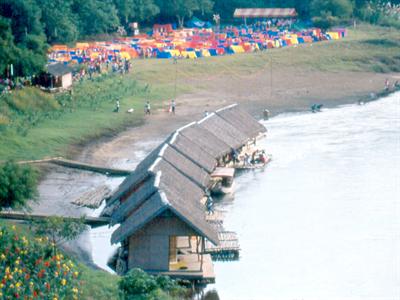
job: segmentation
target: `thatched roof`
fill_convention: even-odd
[[[247,143],[247,141],[251,138],[233,126],[215,113],[212,113],[198,122],[199,126],[207,130],[214,135],[219,139],[226,143],[229,147],[237,149]]]
[[[189,159],[185,156],[180,153],[175,149],[168,144],[164,144],[164,145],[160,152],[159,156],[166,160],[168,162],[180,172],[184,175],[190,179],[202,188],[208,187],[210,180],[209,174],[202,168]]]
[[[216,136],[211,132],[202,127],[197,123],[185,128],[181,130],[181,134],[189,139],[194,143],[198,145],[202,150],[208,152],[213,158],[218,158],[230,152],[232,148],[222,140]]]
[[[155,184],[156,180],[158,180],[156,176],[152,176],[147,180],[133,193],[123,202],[119,205],[114,210],[111,215],[111,225],[114,225],[120,222],[122,222],[129,212],[133,211],[141,205],[158,190]]]
[[[154,181],[154,185],[158,190],[133,211],[118,212],[127,217],[121,224],[121,226],[112,234],[112,243],[117,243],[125,239],[143,227],[149,222],[166,210],[170,210],[179,218],[200,235],[206,237],[215,244],[218,244],[218,236],[215,230],[206,222],[204,208],[199,201],[202,191],[197,189],[197,186],[187,179],[174,168],[166,162],[159,158],[150,170],[156,178]],[[179,181],[179,186],[173,184]]]
[[[217,164],[216,160],[213,156],[191,140],[186,137],[179,132],[176,132],[169,138],[168,143],[169,145],[183,155],[205,170],[209,173],[211,173]]]
[[[149,174],[148,174],[147,170],[154,162],[158,156],[158,154],[163,145],[161,144],[156,148],[142,161],[138,164],[133,172],[128,176],[125,179],[119,186],[117,190],[113,193],[112,197],[108,200],[107,204],[108,206],[112,205],[115,201],[120,199],[120,198],[129,196],[129,194],[133,192],[135,188],[138,183],[144,181]]]
[[[47,69],[48,73],[54,76],[62,76],[64,75],[72,72],[72,70],[69,66],[62,63],[53,63],[55,64],[51,64],[47,65]]]
[[[237,104],[234,104],[227,107],[217,110],[215,113],[240,131],[245,133],[249,137],[257,137],[261,133],[266,132],[266,128],[259,122],[255,119]]]
[[[106,205],[111,212],[112,224],[121,223],[120,227],[115,231],[112,237],[112,243],[121,242],[168,209],[200,235],[206,237],[214,243],[218,243],[218,237],[214,229],[205,220],[205,207],[199,201],[204,195],[204,189],[210,182],[210,175],[214,170],[217,164],[217,160],[223,155],[230,152],[232,148],[239,148],[266,129],[243,110],[234,105],[211,114],[197,123],[193,122],[179,129],[170,136],[158,147],[151,152],[122,183]]]

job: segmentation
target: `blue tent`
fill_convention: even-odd
[[[186,26],[190,28],[211,28],[212,26],[211,22],[203,21],[195,17],[194,17],[186,23]]]
[[[173,57],[172,56],[170,52],[162,51],[158,51],[157,54],[157,58],[161,59],[165,59]]]
[[[217,56],[218,54],[217,55],[217,50],[215,49],[209,49],[209,52],[211,56]]]

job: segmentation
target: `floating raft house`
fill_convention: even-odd
[[[213,270],[212,259],[230,260],[239,258],[239,245],[235,233],[227,231],[223,228],[221,214],[213,216],[206,212],[205,202],[206,192],[212,183],[211,176],[233,149],[240,149],[266,133],[265,127],[240,107],[234,104],[210,114],[198,122],[193,122],[175,131],[160,145],[150,153],[122,183],[109,199],[102,215],[111,218],[111,225],[120,224],[112,235],[111,242],[115,244],[120,243],[120,249],[113,258],[113,266],[120,275],[132,268],[140,268],[151,274],[162,274],[181,279],[204,283],[214,282],[215,276]]]

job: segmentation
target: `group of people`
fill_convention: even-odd
[[[113,73],[119,73],[124,74],[129,73],[132,67],[132,64],[130,60],[124,58],[124,59],[105,60],[98,58],[98,59],[90,61],[83,63],[83,67],[79,71],[75,72],[73,77],[75,81],[79,80],[83,80],[87,75],[91,80],[95,74],[101,74],[105,69],[108,73],[110,71],[110,67]]]
[[[245,153],[243,158],[244,166],[250,166],[259,164],[263,164],[267,163],[268,157],[264,150],[255,150],[251,155],[247,153]]]
[[[146,101],[146,102],[144,106],[144,111],[145,115],[151,115],[151,106],[150,101]],[[175,114],[176,109],[176,105],[175,100],[171,100],[171,103],[169,107],[169,113]],[[117,112],[117,114],[120,110],[120,100],[121,99],[117,98],[115,104],[114,112]],[[133,109],[130,109],[126,112],[133,112]]]
[[[386,78],[385,83],[385,91],[390,91],[390,82],[388,78]],[[393,84],[393,90],[396,90],[400,88],[400,84],[398,80],[396,80]]]

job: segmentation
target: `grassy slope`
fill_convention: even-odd
[[[58,97],[56,102],[53,96],[47,95],[35,89],[27,89],[14,93],[6,102],[0,97],[0,159],[37,159],[49,156],[66,155],[69,145],[76,144],[112,131],[116,131],[126,126],[140,123],[143,119],[143,107],[145,100],[150,99],[154,105],[175,97],[175,75],[178,79],[177,95],[201,88],[207,88],[207,83],[214,78],[226,75],[244,76],[269,68],[271,56],[275,67],[300,67],[331,72],[343,71],[394,72],[400,71],[400,30],[368,26],[364,25],[356,30],[350,30],[348,37],[342,40],[303,45],[264,52],[193,60],[182,60],[175,66],[171,60],[138,60],[133,62],[133,72],[125,76],[102,76],[93,82],[87,81],[75,85],[72,99],[67,95]],[[120,113],[112,113],[117,95],[121,98],[121,112],[133,107],[137,110],[134,114]]]

